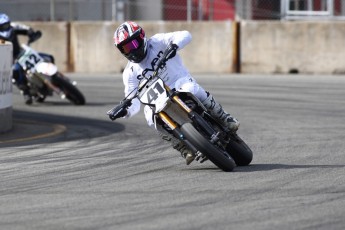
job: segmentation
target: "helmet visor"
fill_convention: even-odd
[[[11,27],[9,22],[5,23],[0,25],[0,31],[6,31],[10,29],[10,27]]]
[[[123,45],[122,46],[121,48],[123,53],[127,55],[127,54],[131,54],[130,53],[135,51],[139,48],[141,47],[142,43],[142,39],[138,38],[135,38],[137,39],[132,40],[127,43]]]

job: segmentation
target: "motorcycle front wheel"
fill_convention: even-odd
[[[232,171],[236,166],[236,164],[234,160],[224,151],[214,145],[205,137],[198,132],[191,123],[186,123],[181,126],[181,131],[185,136],[187,140],[188,140],[201,152],[214,164],[222,170],[227,172]]]
[[[54,75],[52,78],[52,83],[58,87],[63,91],[66,96],[67,99],[76,105],[84,105],[85,103],[85,98],[81,92],[69,81],[57,75]]]

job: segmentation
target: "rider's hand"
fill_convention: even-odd
[[[123,100],[119,105],[112,109],[107,112],[107,114],[112,121],[116,120],[118,118],[126,116],[128,114],[127,109],[128,107],[132,105],[132,101],[127,99],[128,100]]]
[[[38,30],[36,31],[35,31],[32,29],[31,28],[28,32],[28,36],[31,42],[38,40],[42,35],[42,32]]]
[[[176,54],[177,52],[178,46],[176,44],[172,43],[171,42],[167,48],[167,53],[166,60],[173,58]]]
[[[42,36],[42,32],[39,30],[38,30],[34,32],[35,37],[40,38]]]
[[[118,107],[114,108],[111,110],[107,112],[107,114],[112,121],[113,121],[119,118],[126,116],[127,114],[128,113],[126,108],[122,108],[119,110],[116,108]]]

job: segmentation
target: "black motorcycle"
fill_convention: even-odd
[[[179,92],[174,89],[170,89],[159,76],[160,69],[164,68],[166,62],[170,59],[173,54],[167,49],[157,63],[154,70],[153,75],[142,79],[136,89],[116,107],[106,113],[111,117],[120,113],[131,105],[131,101],[137,97],[142,104],[150,106],[153,112],[155,125],[159,131],[166,132],[183,142],[196,155],[195,159],[202,162],[208,159],[217,166],[224,171],[232,171],[236,166],[244,166],[249,165],[253,158],[253,154],[251,150],[247,145],[238,135],[222,125],[215,119],[210,114],[201,102],[192,94],[188,92]]]

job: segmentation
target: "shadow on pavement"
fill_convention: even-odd
[[[278,164],[252,164],[248,166],[236,167],[234,171],[239,172],[248,172],[263,171],[267,171],[281,169],[303,169],[314,168],[318,169],[327,168],[345,168],[345,165],[296,165]]]
[[[78,117],[30,112],[17,110],[13,110],[13,126],[11,131],[0,134],[0,148],[3,147],[19,146],[35,144],[60,142],[63,141],[68,141],[87,138],[87,139],[105,136],[123,131],[125,126],[116,122],[112,122],[109,120],[102,120]]]

